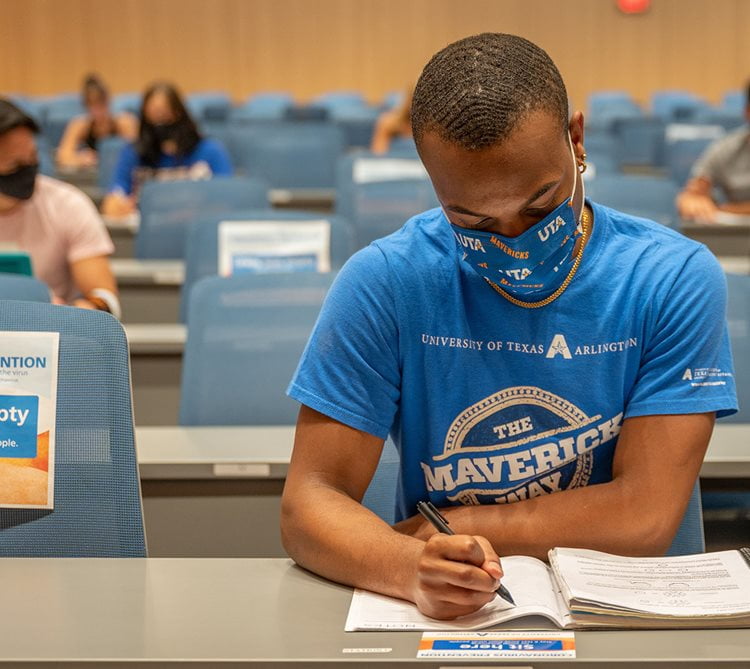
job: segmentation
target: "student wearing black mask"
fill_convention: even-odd
[[[0,245],[16,248],[30,255],[34,274],[49,286],[55,302],[93,309],[102,309],[119,316],[119,305],[115,280],[107,258],[114,250],[111,240],[92,202],[80,191],[71,185],[38,174],[38,158],[34,135],[39,131],[36,122],[7,100],[0,99]]]
[[[139,137],[135,143],[124,148],[120,156],[111,188],[102,205],[102,213],[111,216],[122,216],[133,212],[136,207],[139,188],[143,182],[149,179],[169,180],[186,179],[204,179],[213,176],[227,176],[232,174],[232,166],[227,152],[219,142],[202,137],[175,87],[168,83],[160,82],[149,87],[144,95],[141,109]]]

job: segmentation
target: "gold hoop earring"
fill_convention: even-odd
[[[580,159],[581,162],[578,165],[579,173],[583,174],[587,169],[588,166],[586,161],[587,155],[584,151]]]

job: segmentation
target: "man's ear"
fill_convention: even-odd
[[[575,111],[571,116],[568,127],[576,158],[580,158],[585,153],[584,144],[584,117],[582,111]]]

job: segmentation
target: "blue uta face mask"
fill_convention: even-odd
[[[576,220],[573,204],[576,187],[575,181],[571,195],[548,215],[517,237],[508,237],[494,233],[470,230],[451,223],[462,258],[481,276],[498,285],[514,297],[522,299],[548,293],[558,288],[565,279],[574,261],[573,252],[576,241],[582,233],[580,222]],[[571,152],[576,172],[575,157],[571,139]]]

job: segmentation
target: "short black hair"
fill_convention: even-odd
[[[24,112],[16,105],[9,100],[4,98],[0,98],[0,135],[4,134],[18,127],[26,127],[35,134],[39,134],[39,126],[33,118]]]
[[[558,118],[563,132],[568,128],[568,102],[566,89],[558,69],[545,51],[522,37],[500,33],[483,33],[454,42],[435,54],[425,67],[416,85],[412,105],[411,119],[414,138],[418,146],[425,131],[435,131],[444,140],[470,150],[487,148],[503,140],[532,112],[545,110]]]
[[[202,140],[202,136],[195,122],[191,116],[176,86],[168,82],[160,81],[149,86],[144,93],[140,111],[140,123],[139,136],[135,146],[142,164],[151,167],[157,167],[161,154],[161,143],[155,132],[155,126],[146,118],[145,109],[151,97],[157,93],[161,93],[165,95],[171,110],[176,118],[175,124],[177,128],[175,140],[177,147],[177,157],[183,157],[191,153]]]

